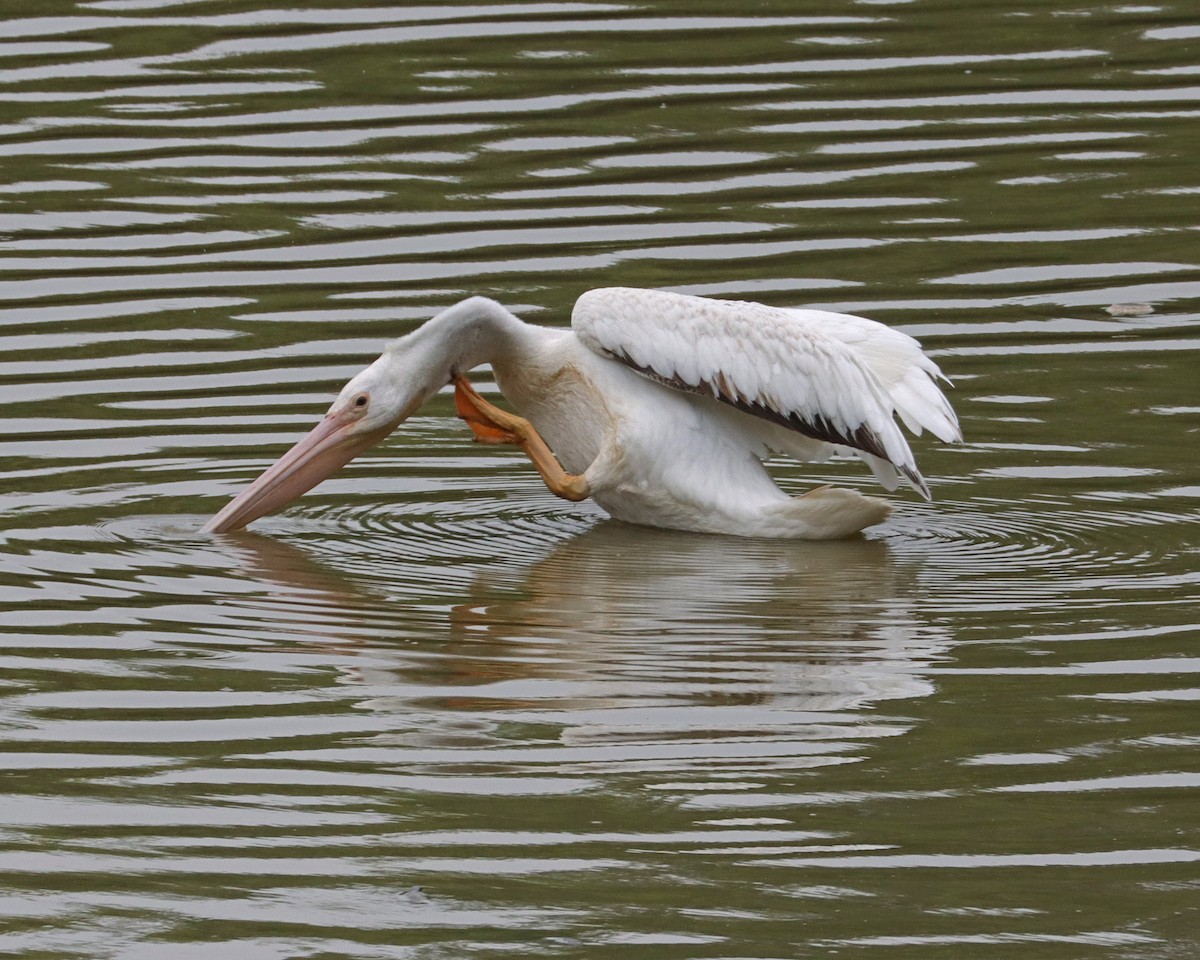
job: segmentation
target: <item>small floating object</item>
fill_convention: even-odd
[[[319,424],[207,523],[206,532],[233,531],[290,503],[398,427],[444,386],[454,383],[456,408],[479,442],[516,445],[529,457],[552,493],[574,502],[590,497],[613,517],[642,525],[743,536],[830,539],[848,536],[885,519],[892,509],[886,501],[826,485],[794,498],[777,487],[762,462],[773,453],[822,462],[835,453],[855,453],[886,488],[894,491],[902,478],[928,500],[931,494],[895,417],[917,436],[927,429],[946,443],[961,440],[957,417],[936,382],[943,374],[912,337],[865,318],[817,310],[777,308],[749,302],[724,301],[645,289],[605,288],[584,293],[575,304],[570,331],[526,324],[493,300],[474,296],[443,311],[415,331],[391,343],[377,361],[350,380]],[[482,399],[465,376],[469,370],[490,363],[502,394],[525,415],[517,416]]]
[[[1154,307],[1146,303],[1116,303],[1105,308],[1105,312],[1114,317],[1122,318],[1131,317],[1140,317],[1152,314],[1154,313]]]

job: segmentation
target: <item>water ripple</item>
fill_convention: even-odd
[[[4,956],[193,957],[556,955],[621,949],[649,958],[945,948],[1193,954],[1196,656],[1194,364],[1200,306],[1186,201],[1196,193],[1190,139],[1200,90],[1182,49],[1195,32],[1182,5],[925,7],[765,4],[746,16],[585,1],[438,6],[213,5],[167,0],[94,0],[62,15],[17,0],[0,41],[0,157],[12,168],[0,187],[0,451],[0,766],[6,771],[0,846]],[[563,326],[580,290],[617,283],[864,313],[918,336],[951,376],[967,444],[913,443],[936,501],[896,493],[893,518],[858,541],[798,543],[693,536],[631,527],[551,496],[519,453],[473,445],[444,393],[380,447],[252,532],[211,538],[200,525],[319,418],[339,385],[393,339],[465,294],[490,294],[532,321]],[[789,492],[831,482],[882,495],[858,463],[798,464],[769,464]]]

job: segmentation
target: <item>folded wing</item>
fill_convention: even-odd
[[[659,291],[627,288],[603,288],[587,292],[578,299],[572,317],[573,330],[590,350],[619,361],[667,386],[712,397],[756,417],[787,428],[809,438],[852,449],[868,462],[884,485],[894,489],[897,470],[928,500],[929,491],[895,417],[918,436],[926,429],[946,443],[962,439],[955,414],[935,381],[943,376],[913,338],[866,318],[821,311],[777,308],[749,302],[714,300]]]

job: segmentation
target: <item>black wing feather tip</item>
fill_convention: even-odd
[[[741,411],[795,431],[809,438],[864,451],[892,463],[880,437],[864,422],[852,431],[839,430],[829,419],[819,415],[811,420],[803,418],[794,413],[785,414],[733,392],[727,379],[723,377],[716,381],[701,380],[694,386],[677,377],[666,377],[649,368],[637,364],[621,350],[607,350],[609,356],[654,381],[680,391],[713,397]],[[922,494],[928,498],[928,490],[921,476],[911,468],[893,464],[905,475]]]

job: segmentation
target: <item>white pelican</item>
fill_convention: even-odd
[[[481,442],[517,445],[528,455],[553,494],[575,501],[591,497],[612,517],[642,525],[756,537],[841,538],[884,520],[891,511],[888,502],[826,485],[794,498],[775,485],[762,461],[775,452],[814,462],[848,450],[864,460],[887,489],[894,490],[901,475],[928,500],[929,492],[894,415],[918,436],[926,428],[946,443],[961,440],[956,416],[935,380],[943,375],[912,337],[857,316],[626,288],[604,288],[584,293],[574,305],[571,331],[526,324],[499,304],[482,296],[465,299],[389,345],[378,359],[346,384],[321,423],[207,523],[206,532],[232,531],[291,502],[391,432],[444,386],[454,382],[457,411]],[[481,364],[491,364],[500,391],[524,417],[494,407],[475,392],[465,374]]]

